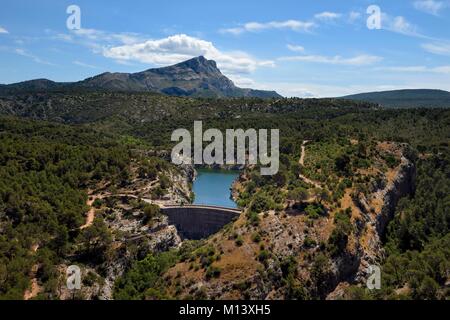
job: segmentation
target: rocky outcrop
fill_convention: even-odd
[[[367,269],[370,264],[379,264],[384,257],[384,251],[382,243],[388,223],[392,220],[395,214],[395,209],[399,199],[414,192],[416,172],[415,164],[409,159],[402,155],[400,164],[394,177],[384,188],[377,191],[372,195],[373,198],[381,200],[382,204],[381,210],[374,215],[366,212],[365,216],[368,220],[368,224],[375,230],[367,240],[367,247],[364,251],[358,271],[355,278],[357,282],[363,281],[367,276]]]
[[[359,283],[365,283],[368,275],[367,273],[369,265],[379,265],[384,257],[383,240],[388,223],[392,220],[395,214],[395,209],[400,198],[407,196],[414,192],[416,172],[416,168],[414,163],[414,159],[410,157],[407,151],[409,147],[405,144],[398,144],[398,148],[401,153],[401,161],[398,167],[392,173],[390,179],[385,178],[371,194],[367,195],[360,193],[354,196],[353,200],[360,213],[361,218],[355,221],[355,246],[351,253],[346,252],[333,260],[334,272],[336,275],[336,289],[329,294],[327,298],[339,296],[338,290],[342,290],[342,282]],[[380,207],[375,206],[374,203],[381,203]]]
[[[392,219],[395,212],[395,208],[400,198],[413,193],[415,184],[416,168],[413,162],[402,155],[401,164],[398,170],[398,172],[393,181],[390,183],[383,189],[378,192],[378,196],[383,199],[383,207],[380,214],[377,215],[376,220],[376,229],[379,236],[384,237],[385,229],[388,223]]]
[[[176,228],[168,223],[167,217],[163,217],[163,222],[150,229],[146,229],[146,234],[131,237],[121,244],[121,245],[115,253],[115,258],[105,263],[103,267],[105,270],[106,276],[104,280],[104,284],[100,290],[99,299],[104,300],[108,300],[112,299],[113,289],[116,279],[122,275],[131,265],[135,258],[142,259],[149,253],[155,253],[167,251],[173,248],[179,247],[181,240]],[[138,249],[138,251],[133,258],[133,253],[129,251],[130,245],[135,245]]]
[[[182,204],[190,203],[192,198],[191,193],[191,188],[190,184],[194,181],[196,176],[196,172],[192,165],[184,165],[179,167],[179,172],[172,172],[168,174],[169,177],[172,184],[168,193],[164,196],[163,200],[168,203],[177,204]]]

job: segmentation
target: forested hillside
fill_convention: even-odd
[[[74,231],[84,224],[85,218],[87,195],[86,191],[92,183],[104,180],[119,179],[130,160],[127,147],[119,145],[109,134],[99,134],[89,129],[73,127],[2,117],[0,123],[0,227],[2,231],[0,237],[0,297],[6,299],[21,299],[30,283],[29,273],[33,264],[40,264],[39,276],[45,284],[45,291],[51,292],[56,284],[57,273],[56,266],[74,242],[77,235]]]
[[[445,109],[388,110],[368,103],[334,99],[229,99],[225,100],[180,98],[144,93],[78,92],[53,92],[3,96],[0,100],[0,261],[0,298],[20,300],[36,280],[41,290],[34,298],[65,298],[60,289],[62,267],[73,262],[81,264],[89,275],[84,286],[94,288],[116,282],[111,296],[119,299],[168,298],[257,298],[322,299],[335,290],[338,283],[349,282],[340,298],[446,298],[449,266],[448,237],[449,217],[449,141],[450,111]],[[168,163],[171,131],[178,128],[192,129],[194,120],[202,120],[205,128],[280,128],[280,172],[272,177],[260,177],[258,168],[246,168],[234,188],[237,202],[245,211],[236,223],[200,242],[185,242],[182,246],[157,209],[141,200],[186,199],[190,197],[186,173]],[[358,207],[364,200],[377,202],[376,194],[401,174],[405,161],[417,170],[413,192],[400,199],[382,241],[386,256],[383,262],[383,290],[375,294],[350,281],[356,264],[352,259],[364,259],[361,255],[364,245],[372,214]],[[96,209],[96,218],[85,228],[89,203]],[[238,261],[245,261],[244,271],[236,274],[232,269]],[[127,241],[144,235],[152,239],[145,243]],[[92,289],[79,298],[99,297]],[[304,162],[299,163],[303,146],[306,150]],[[203,288],[194,287],[200,280],[206,284]],[[108,198],[115,194],[121,194],[117,199]],[[111,270],[117,266],[123,274]],[[165,234],[157,234],[163,227]]]
[[[399,90],[375,92],[364,93],[346,96],[342,98],[360,101],[365,101],[379,104],[385,107],[396,108],[420,108],[418,107],[430,108],[437,107],[450,108],[450,92],[442,90],[420,89],[410,89],[408,90]]]

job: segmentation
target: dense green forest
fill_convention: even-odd
[[[450,237],[449,233],[450,223],[450,161],[448,152],[427,157],[418,161],[418,170],[415,194],[404,198],[398,203],[394,220],[390,223],[386,237],[385,247],[387,252],[387,256],[382,267],[382,290],[374,293],[367,290],[355,287],[350,288],[347,293],[349,299],[418,299],[424,300],[435,299],[448,299],[450,295],[448,287],[448,273],[450,269]]]
[[[397,207],[397,214],[389,227],[386,246],[389,255],[384,265],[385,277],[385,283],[388,288],[403,288],[406,284],[409,289],[407,297],[415,299],[437,299],[448,298],[450,294],[447,285],[450,267],[450,237],[449,233],[450,223],[450,159],[448,153],[435,155],[425,159],[419,160],[417,181],[415,194],[410,198],[405,198],[400,201]]]
[[[0,123],[0,226],[1,230],[0,239],[0,299],[22,299],[25,289],[29,286],[31,265],[40,264],[39,276],[46,285],[45,292],[51,292],[55,290],[57,274],[55,267],[62,257],[70,252],[71,247],[78,235],[78,228],[85,222],[86,203],[87,197],[86,190],[92,182],[117,178],[127,165],[129,158],[129,150],[119,144],[108,134],[99,134],[89,129],[2,117]],[[37,255],[33,255],[33,246],[40,246]]]

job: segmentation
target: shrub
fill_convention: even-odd
[[[97,198],[93,201],[92,206],[96,208],[100,208],[103,204],[103,200],[98,198]]]
[[[209,266],[206,272],[206,277],[207,279],[216,278],[220,277],[221,271],[222,270],[218,267],[213,266]]]
[[[146,224],[153,218],[160,214],[160,210],[159,206],[152,204],[147,204],[144,206],[143,213],[143,223]]]
[[[169,178],[165,175],[161,175],[160,178],[160,185],[162,189],[166,189],[170,188],[172,184]]]
[[[266,250],[263,250],[259,252],[258,256],[258,260],[263,263],[270,257],[270,253]]]
[[[337,255],[345,249],[347,245],[348,240],[348,236],[349,236],[353,229],[350,218],[351,216],[351,210],[349,207],[348,209],[337,212],[334,219],[335,225],[334,229],[328,240],[328,245],[327,247],[331,255]]]
[[[260,193],[258,193],[255,197],[251,204],[250,209],[252,212],[259,213],[266,211],[270,209],[271,209],[271,201],[267,196]]]
[[[261,240],[261,235],[257,232],[258,233],[254,233],[252,236],[252,241],[256,243],[259,243]]]
[[[236,238],[235,243],[238,247],[239,247],[243,245],[243,240],[241,236],[240,235]]]
[[[307,236],[306,236],[303,242],[303,246],[306,248],[311,248],[316,246],[317,245],[316,241]]]

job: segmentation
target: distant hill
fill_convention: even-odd
[[[81,89],[97,91],[98,90],[132,92],[156,92],[174,96],[199,97],[224,98],[225,97],[244,97],[277,98],[282,97],[274,91],[268,91],[239,88],[218,69],[215,61],[200,56],[180,63],[172,66],[150,69],[142,72],[134,73],[113,73],[107,72],[78,82],[66,83],[55,82],[45,79],[32,80],[8,85],[0,86],[0,94],[12,94],[29,91],[79,90]]]
[[[407,89],[405,90],[400,90],[364,93],[346,96],[341,98],[346,99],[364,101],[380,104],[386,107],[399,108],[431,107],[450,107],[450,92],[441,90],[423,89]]]
[[[335,115],[340,114],[351,108],[356,111],[369,110],[377,106],[366,102],[353,101],[341,99],[303,99],[295,98],[271,99],[251,98],[217,99],[213,101],[183,97],[175,97],[149,92],[137,92],[139,93],[104,91],[80,91],[60,90],[62,91],[29,92],[0,96],[0,115],[6,115],[58,122],[69,123],[83,123],[119,121],[124,121],[133,126],[142,126],[147,127],[150,122],[159,121],[176,125],[187,119],[197,119],[199,114],[208,115],[208,119],[220,119],[227,117],[241,119],[242,123],[247,123],[246,119],[255,112],[263,114],[270,113],[283,114],[288,118],[299,109],[309,110],[313,119],[319,114],[325,113]],[[211,109],[210,113],[204,110]]]

